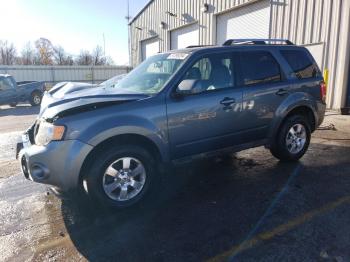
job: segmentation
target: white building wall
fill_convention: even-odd
[[[271,0],[270,38],[286,38],[300,45],[304,45],[315,54],[315,58],[322,69],[329,69],[329,81],[327,103],[329,108],[338,109],[345,106],[349,68],[350,32],[349,24],[350,0]],[[199,26],[199,45],[216,44],[216,21],[218,16],[225,13],[264,0],[152,0],[144,9],[130,24],[130,40],[131,64],[135,67],[141,60],[140,41],[156,36],[160,42],[160,52],[170,50],[170,32],[187,24],[197,22]],[[201,9],[205,3],[209,4],[209,11],[204,13]],[[165,28],[160,28],[160,22],[165,22]],[[171,16],[166,12],[171,12],[177,16]]]
[[[313,53],[316,60],[322,70],[329,69],[329,80],[327,94],[327,104],[329,108],[339,109],[345,106],[345,101],[347,89],[349,60],[350,40],[350,22],[349,18],[350,10],[350,0],[274,0],[272,6],[271,38],[286,38],[299,45],[304,45]]]

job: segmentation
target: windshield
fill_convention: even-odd
[[[165,84],[171,76],[175,73],[177,69],[184,61],[188,54],[186,53],[175,53],[171,54],[161,54],[150,57],[128,74],[120,81],[114,86],[118,91],[122,90],[128,93],[155,94],[161,91]]]
[[[107,80],[101,83],[100,86],[103,86],[107,88],[114,88],[118,82],[119,82],[127,75],[125,74],[120,74],[122,75],[118,75]]]

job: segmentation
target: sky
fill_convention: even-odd
[[[125,18],[127,14],[127,0],[32,0],[0,0],[1,11],[0,18],[0,40],[6,40],[15,44],[18,54],[28,41],[31,41],[34,47],[34,41],[41,37],[49,39],[53,45],[61,45],[67,53],[74,55],[78,55],[82,49],[92,51],[97,44],[103,46],[103,34],[105,37],[105,48],[106,56],[111,56],[116,65],[124,65],[128,64],[128,31],[127,22]],[[149,0],[129,0],[130,16],[135,16],[146,4]]]

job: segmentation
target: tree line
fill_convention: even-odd
[[[45,38],[40,38],[34,42],[34,46],[30,41],[19,52],[14,45],[15,44],[0,40],[0,64],[5,65],[97,65],[113,65],[114,63],[110,56],[106,57],[101,46],[97,45],[91,52],[87,50],[81,50],[79,55],[74,56],[66,52],[62,46],[58,45],[56,46],[51,43],[51,41]]]

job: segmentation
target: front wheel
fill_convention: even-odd
[[[273,144],[272,145],[270,150],[273,155],[277,158],[283,161],[296,161],[300,159],[304,155],[307,150],[310,143],[311,135],[310,126],[307,120],[304,116],[300,115],[295,115],[286,119],[282,125]]]
[[[153,191],[158,179],[156,175],[155,161],[149,152],[138,146],[131,145],[119,146],[108,148],[102,153],[95,158],[91,168],[83,182],[89,195],[103,205],[115,208],[124,208],[134,205],[145,198],[148,191]]]
[[[30,103],[33,106],[39,106],[41,103],[42,98],[42,94],[40,92],[34,91],[36,92],[33,92],[31,96]]]

